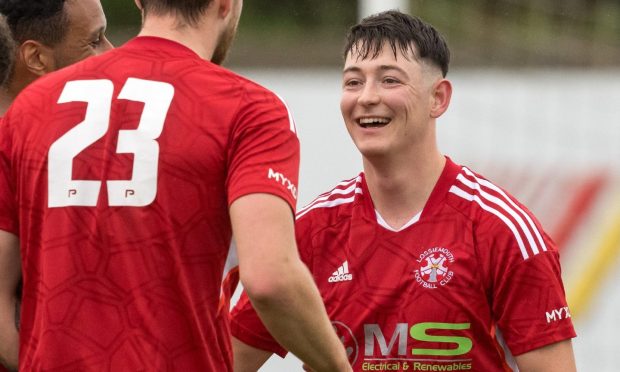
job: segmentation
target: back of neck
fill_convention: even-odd
[[[141,31],[138,36],[151,36],[163,38],[177,42],[187,47],[192,50],[202,58],[209,61],[212,58],[216,43],[216,34],[215,30],[209,30],[205,22],[200,22],[196,25],[190,25],[186,23],[181,23],[176,17],[169,15],[160,16],[158,15],[149,15],[145,21]]]

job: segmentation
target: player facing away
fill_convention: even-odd
[[[297,213],[296,235],[301,256],[310,269],[321,293],[333,325],[345,345],[354,370],[451,371],[511,371],[511,352],[521,371],[575,371],[571,339],[575,336],[560,275],[558,251],[532,214],[508,193],[480,175],[441,154],[436,143],[436,121],[448,108],[453,87],[445,77],[448,70],[449,50],[442,36],[430,24],[394,10],[368,17],[350,29],[345,47],[341,110],[348,131],[363,158],[363,172],[321,195]],[[242,298],[233,312],[232,330],[237,371],[256,370],[273,352],[283,356],[287,351],[272,340],[261,325],[246,298]]]
[[[0,0],[0,13],[6,15],[9,26],[17,43],[14,66],[10,71],[7,81],[0,88],[0,116],[4,114],[19,92],[39,77],[94,55],[100,54],[113,48],[105,36],[106,26],[106,19],[99,0]]]
[[[312,277],[298,257],[293,228],[300,147],[290,115],[277,95],[221,67],[235,33],[242,6],[242,0],[179,1],[145,0],[135,2],[142,11],[143,25],[140,35],[118,49],[71,66],[37,80],[19,95],[0,124],[0,262],[2,283],[17,283],[20,264],[24,285],[19,347],[19,369],[27,371],[221,371],[232,370],[228,301],[232,281],[223,281],[237,272],[262,319],[277,339],[316,371],[350,371],[345,351],[331,326]],[[17,344],[6,332],[12,325],[6,316],[11,306],[5,289],[0,300],[0,341],[3,360],[16,361]],[[237,251],[230,248],[234,232]]]

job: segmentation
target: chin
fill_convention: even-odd
[[[357,146],[358,150],[362,155],[364,157],[368,159],[378,158],[382,158],[389,154],[388,150],[385,146],[377,144],[360,144],[355,146]]]

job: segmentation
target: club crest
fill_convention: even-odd
[[[433,289],[447,284],[452,280],[454,273],[450,268],[454,260],[454,256],[448,248],[438,247],[434,247],[423,252],[416,261],[418,266],[413,272],[417,283],[425,288]]]

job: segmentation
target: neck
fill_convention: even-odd
[[[185,23],[180,23],[176,17],[168,15],[161,16],[157,15],[149,15],[144,22],[143,27],[138,36],[153,36],[175,41],[187,47],[206,60],[211,60],[216,46],[219,33],[213,27],[209,27],[209,20],[201,20],[196,26]]]
[[[421,151],[417,154],[409,154],[398,159],[370,159],[364,158],[363,163],[366,180],[372,200],[376,209],[390,226],[396,229],[401,227],[422,210],[428,199],[443,170],[446,161],[444,157],[435,147],[435,151],[427,152]]]
[[[4,116],[9,107],[13,101],[15,97],[11,95],[5,87],[0,88],[0,117]]]
[[[4,115],[18,94],[27,86],[37,78],[36,76],[30,75],[27,77],[23,74],[17,66],[15,66],[13,74],[11,78],[4,86],[0,87],[0,117],[4,116]]]

